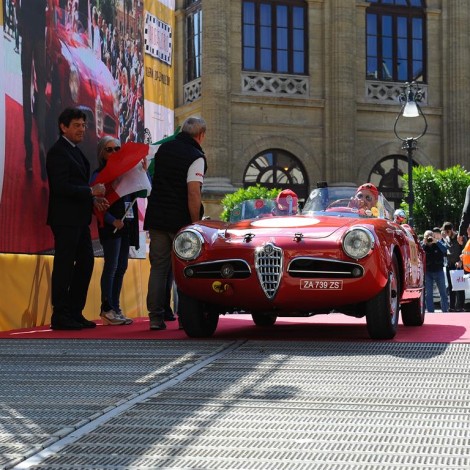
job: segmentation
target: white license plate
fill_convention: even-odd
[[[300,279],[300,290],[343,290],[343,280],[328,280],[314,279],[316,280],[308,279]]]

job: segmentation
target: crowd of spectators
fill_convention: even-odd
[[[85,21],[80,13],[78,0],[68,0],[65,6],[65,24],[67,28],[76,33],[85,36],[97,59],[101,60],[107,66],[115,81],[117,89],[119,106],[119,139],[122,143],[129,142],[144,142],[144,136],[144,71],[142,50],[143,44],[143,39],[140,31],[134,31],[132,27],[125,30],[117,25],[117,20],[109,21],[105,19],[103,14],[96,5],[91,8],[90,13],[91,17]]]

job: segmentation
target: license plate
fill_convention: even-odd
[[[300,290],[343,290],[343,280],[324,280],[318,279],[314,280],[310,279],[300,279]]]

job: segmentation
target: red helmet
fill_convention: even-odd
[[[298,197],[295,192],[289,189],[285,189],[279,193],[276,199],[276,203],[278,207],[278,209],[286,211],[290,209],[295,212],[297,210],[298,202]]]

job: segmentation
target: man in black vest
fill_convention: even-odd
[[[150,239],[150,250],[149,257],[151,265],[148,287],[147,304],[150,322],[150,330],[161,330],[167,328],[164,321],[165,309],[168,301],[167,278],[171,265],[172,243],[177,231],[187,225],[202,219],[203,211],[201,192],[204,176],[207,170],[207,162],[201,146],[205,137],[206,123],[202,118],[190,117],[184,123],[181,131],[174,140],[161,144],[155,156],[155,168],[152,183],[152,189],[148,202],[144,224],[144,229],[149,231]]]
[[[77,145],[83,140],[86,128],[86,116],[79,108],[66,108],[58,118],[60,137],[47,153],[46,165],[49,182],[49,198],[47,222],[50,226],[54,236],[54,257],[51,284],[51,295],[52,307],[51,328],[61,330],[75,330],[96,327],[95,323],[84,318],[82,312],[85,304],[94,264],[94,256],[89,225],[91,224],[93,204],[100,210],[106,210],[109,206],[106,199],[98,197],[106,192],[103,183],[89,187],[90,167],[89,162]]]

